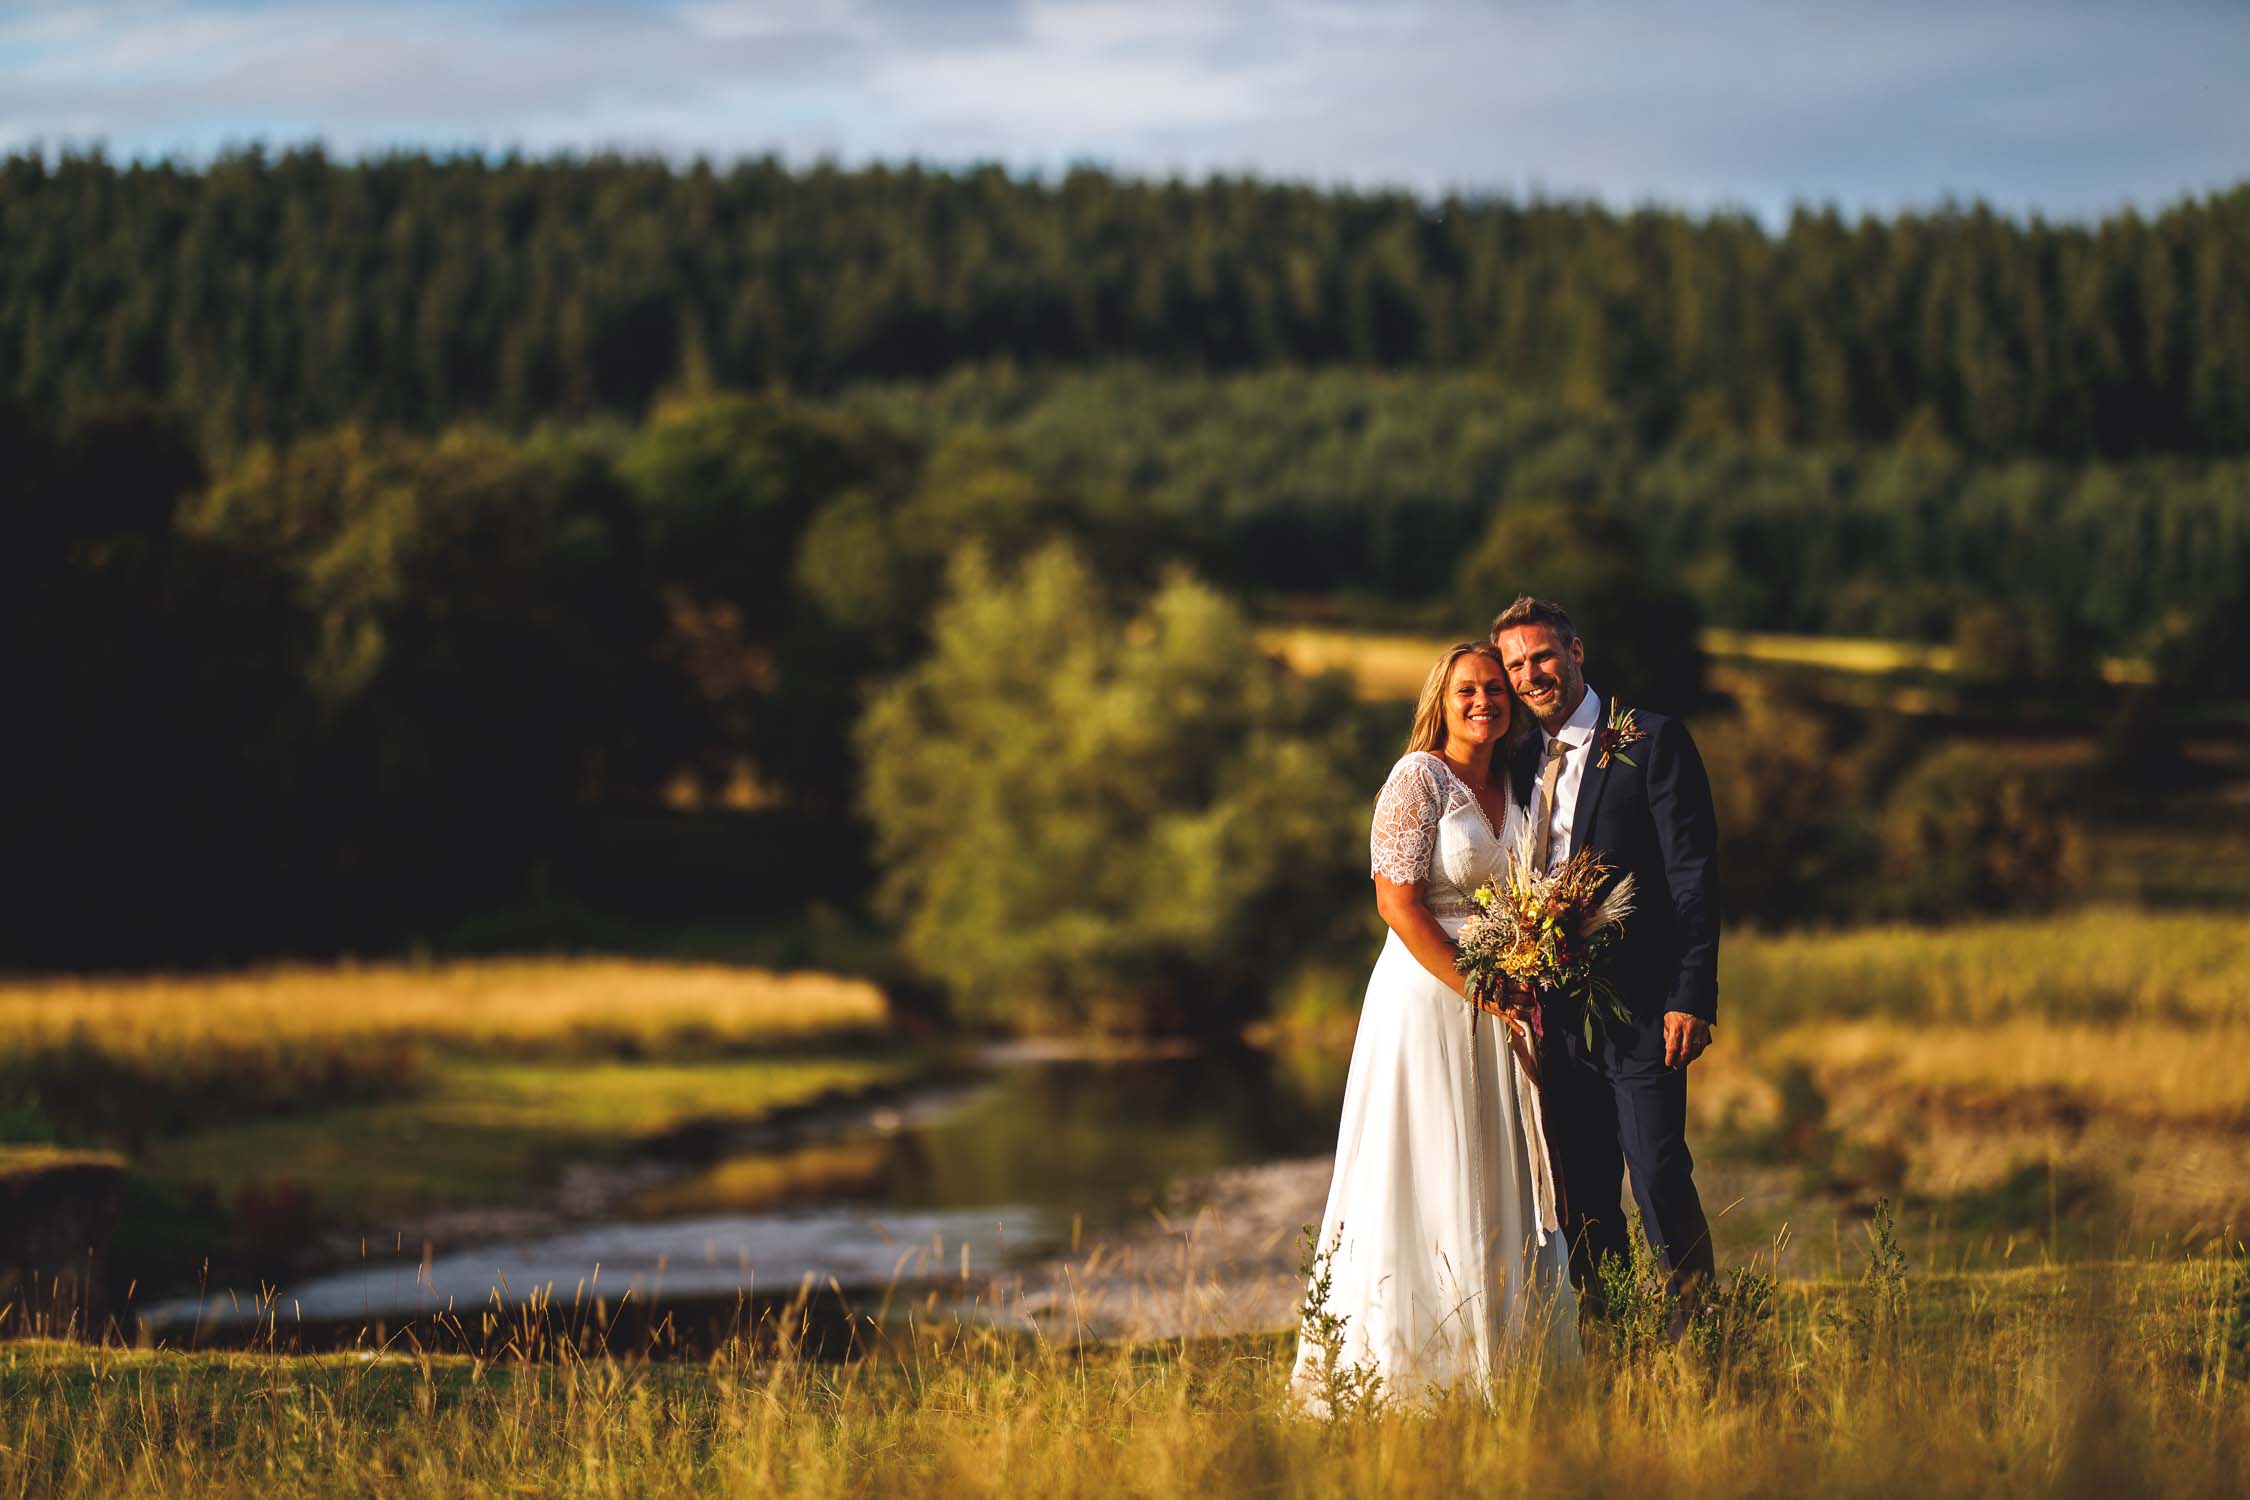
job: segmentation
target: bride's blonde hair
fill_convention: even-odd
[[[1454,666],[1465,656],[1474,654],[1483,656],[1501,668],[1505,681],[1505,668],[1499,649],[1488,641],[1462,642],[1449,648],[1432,667],[1421,690],[1405,749],[1406,753],[1440,751],[1446,740],[1444,693]],[[1526,715],[1511,693],[1509,701],[1510,724],[1502,749],[1511,748],[1520,738]]]

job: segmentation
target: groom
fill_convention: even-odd
[[[1590,1049],[1576,1008],[1546,1026],[1543,1086],[1547,1123],[1567,1202],[1573,1281],[1598,1296],[1595,1272],[1603,1256],[1628,1254],[1627,1228],[1619,1205],[1621,1170],[1628,1168],[1645,1230],[1676,1291],[1687,1294],[1714,1270],[1713,1252],[1684,1137],[1688,1066],[1708,1047],[1716,1014],[1719,905],[1715,815],[1706,771],[1684,725],[1642,710],[1625,729],[1619,707],[1589,689],[1583,674],[1585,647],[1561,606],[1526,595],[1498,615],[1491,630],[1513,690],[1539,724],[1512,764],[1516,791],[1531,811],[1535,855],[1553,865],[1582,850],[1594,850],[1613,870],[1636,878],[1636,909],[1610,959],[1608,974],[1635,1018],[1630,1025],[1598,1017]]]

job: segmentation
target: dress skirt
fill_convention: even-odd
[[[1474,1011],[1422,967],[1396,935],[1391,933],[1371,974],[1357,1030],[1341,1118],[1333,1178],[1319,1234],[1330,1282],[1326,1309],[1344,1320],[1339,1362],[1379,1373],[1386,1398],[1413,1403],[1455,1385],[1485,1386],[1508,1362],[1578,1357],[1577,1322],[1536,1083],[1509,1047],[1507,1022]],[[1316,1411],[1324,1406],[1317,1375],[1323,1352],[1302,1336],[1291,1384],[1299,1404]]]

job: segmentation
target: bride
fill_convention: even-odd
[[[1471,891],[1500,872],[1525,812],[1510,796],[1506,750],[1514,709],[1498,650],[1485,642],[1452,646],[1432,669],[1422,689],[1405,753],[1386,779],[1374,813],[1371,848],[1377,907],[1390,930],[1366,990],[1346,1088],[1333,1179],[1319,1233],[1327,1284],[1325,1313],[1343,1320],[1336,1364],[1380,1375],[1384,1394],[1410,1399],[1459,1382],[1481,1387],[1506,1359],[1577,1355],[1576,1316],[1540,1107],[1535,1044],[1518,1020],[1472,1007],[1454,962],[1453,937],[1475,908]],[[1325,1401],[1318,1373],[1327,1355],[1307,1329],[1299,1344],[1292,1386],[1299,1402],[1317,1410]]]

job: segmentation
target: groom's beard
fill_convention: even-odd
[[[1525,707],[1551,736],[1566,725],[1582,699],[1585,691],[1582,681],[1575,685],[1560,676],[1543,679],[1534,679],[1530,686],[1533,693],[1549,687],[1554,688],[1553,708],[1542,711],[1532,705],[1529,696],[1525,697]]]

